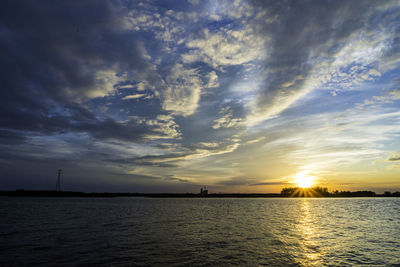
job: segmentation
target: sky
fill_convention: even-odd
[[[308,179],[331,190],[347,190],[400,191],[400,1],[336,0],[338,1],[260,1],[234,0],[142,1],[118,0],[104,1],[2,0],[0,7],[0,190],[29,189],[54,189],[59,167],[63,170],[61,185],[62,190],[125,192],[198,192],[204,185],[212,192],[277,192],[301,179]]]

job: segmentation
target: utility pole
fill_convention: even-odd
[[[58,169],[58,175],[56,184],[55,191],[60,191],[61,183],[60,178],[61,180],[62,169]]]

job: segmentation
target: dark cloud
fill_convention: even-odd
[[[400,161],[400,156],[392,156],[394,157],[390,157],[386,160],[393,162],[394,161]]]
[[[184,159],[184,158],[193,154],[193,152],[187,151],[185,152],[179,152],[161,155],[152,155],[140,157],[129,159],[127,159],[127,161],[133,164],[145,166],[170,167],[174,167],[176,165],[171,165],[171,163],[169,162],[178,161]]]
[[[0,6],[0,49],[1,53],[0,67],[1,79],[0,102],[0,128],[14,130],[31,131],[49,135],[69,131],[85,131],[98,138],[121,138],[125,140],[134,140],[149,131],[142,126],[121,124],[109,118],[102,119],[97,117],[80,103],[92,95],[101,92],[101,86],[105,86],[106,80],[99,80],[99,71],[106,71],[111,68],[118,73],[144,73],[148,67],[141,50],[140,39],[137,35],[121,30],[123,10],[114,5],[113,1],[102,2],[90,1],[1,1]]]
[[[23,134],[13,131],[4,130],[0,130],[0,144],[13,145],[25,143],[27,139]]]
[[[55,115],[28,112],[30,113],[10,110],[2,114],[8,117],[1,119],[2,127],[15,130],[26,131],[25,135],[34,132],[38,134],[50,135],[71,132],[85,132],[96,138],[103,139],[116,139],[128,141],[133,141],[142,139],[148,134],[153,133],[152,129],[157,129],[156,125],[152,126],[134,121],[122,122],[118,122],[110,118],[97,119],[91,113],[86,114],[79,110],[69,109],[68,111],[73,115],[69,116],[60,114],[53,114]]]
[[[218,182],[217,181],[217,185],[226,186],[242,186],[249,185],[257,181],[257,180],[258,179],[239,176],[240,177],[233,177],[229,179],[225,180],[222,180]]]
[[[157,162],[151,161],[157,159],[160,157],[150,156],[145,156],[147,157],[133,158],[125,158],[117,159],[110,157],[108,157],[104,159],[103,160],[107,162],[111,162],[116,163],[122,166],[136,166],[134,165],[143,166],[153,167],[168,168],[175,168],[179,166],[178,164],[162,162]]]
[[[249,185],[249,179],[241,177],[242,178],[234,178],[226,180],[220,181],[216,184],[218,185],[223,186],[240,186]]]
[[[256,186],[271,185],[286,185],[290,183],[287,182],[264,182],[260,183],[251,184],[252,186]]]
[[[277,185],[279,186],[288,184],[286,183],[288,182],[256,182],[261,179],[242,177],[233,177],[233,178],[226,180],[225,180],[218,182],[218,185],[229,186],[258,186],[273,185],[271,186]]]
[[[173,175],[166,175],[164,179],[166,180],[179,182],[184,183],[190,183],[190,181],[186,179],[176,177]]]
[[[74,125],[70,128],[75,131],[86,132],[90,133],[93,137],[101,139],[117,139],[121,140],[130,141],[138,140],[146,134],[151,133],[151,130],[145,124],[141,124],[132,122],[124,123],[117,122],[111,119],[107,119],[101,121],[95,120],[91,122],[81,123],[77,125]]]

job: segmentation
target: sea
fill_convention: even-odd
[[[0,197],[0,266],[353,266],[400,266],[400,198],[133,198],[34,198]]]

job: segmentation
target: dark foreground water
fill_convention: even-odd
[[[217,265],[243,265],[250,266],[267,265],[276,266],[366,265],[400,266],[400,198],[300,199],[210,199],[170,199],[128,198],[94,199],[84,198],[0,198],[0,266],[74,266],[79,265],[128,266],[156,265],[160,266]]]

